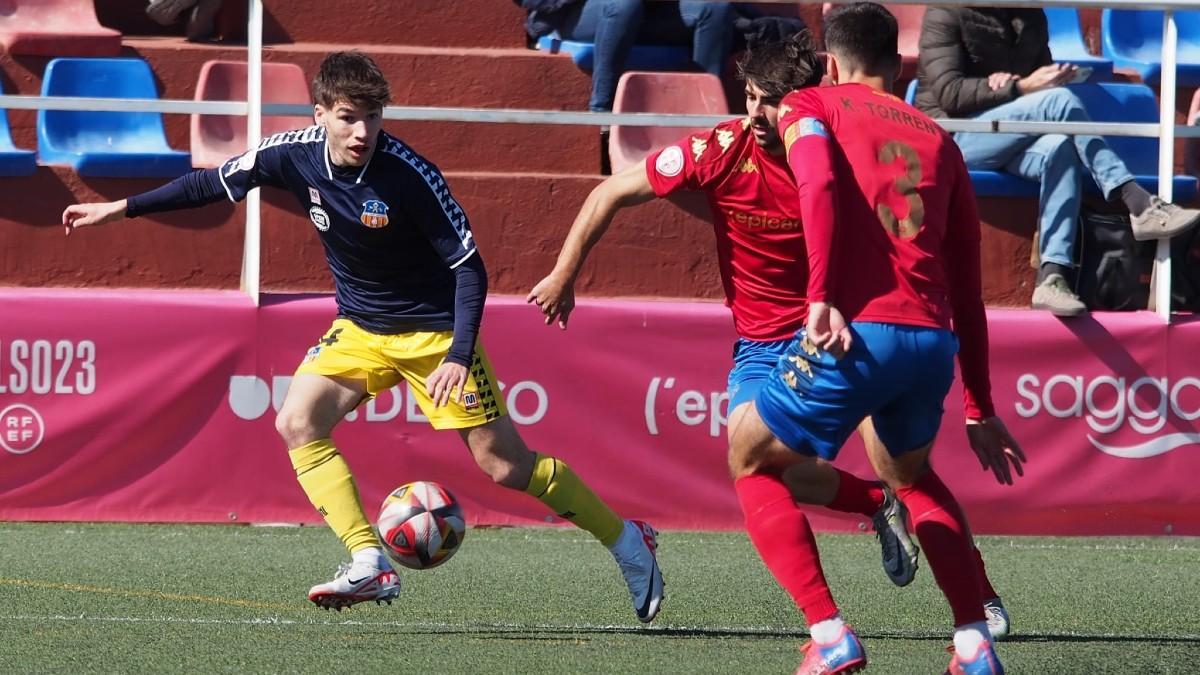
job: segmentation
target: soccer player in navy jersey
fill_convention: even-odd
[[[732,435],[807,317],[808,265],[799,200],[778,127],[780,100],[791,91],[818,85],[825,70],[806,32],[785,41],[759,46],[738,61],[739,76],[745,81],[747,117],[723,122],[709,131],[688,136],[649,155],[646,160],[603,181],[587,198],[564,242],[554,269],[532,289],[527,299],[539,306],[548,324],[556,321],[565,329],[575,306],[573,285],[589,253],[621,209],[684,191],[701,191],[708,200],[716,240],[720,274],[737,335],[733,351],[734,363],[728,377],[728,431]],[[827,468],[838,482],[823,507],[870,517],[881,540],[885,573],[901,587],[914,579],[918,553],[905,528],[906,509],[891,491],[835,467]],[[1008,632],[1008,617],[988,579],[981,555],[973,551],[982,593],[994,606],[989,608],[989,625],[998,637]],[[861,429],[873,465],[886,472],[887,457],[867,418]]]
[[[488,280],[467,219],[438,168],[382,128],[382,109],[390,100],[390,87],[375,63],[360,52],[335,52],[325,58],[313,83],[315,127],[275,135],[217,169],[194,171],[158,189],[115,202],[71,205],[62,214],[66,230],[229,199],[237,202],[256,186],[275,186],[292,192],[317,229],[334,279],[338,318],[300,363],[276,420],[302,489],[351,553],[352,563],[342,566],[333,581],[313,586],[308,598],[321,607],[338,609],[365,601],[389,601],[397,597],[401,585],[365,514],[352,475],[330,438],[333,427],[364,400],[405,380],[434,429],[457,429],[481,469],[500,485],[528,493],[599,540],[612,552],[626,581],[638,619],[647,623],[658,613],[664,586],[655,556],[656,534],[646,523],[622,520],[559,459],[529,450],[509,419],[489,361],[477,339]]]
[[[769,569],[801,606],[812,635],[800,673],[848,673],[867,665],[862,645],[843,620],[826,582],[808,520],[794,501],[825,504],[838,484],[818,459],[832,460],[861,418],[871,417],[877,442],[888,452],[877,467],[912,512],[914,528],[938,583],[954,612],[954,654],[948,672],[995,673],[1003,671],[989,639],[971,536],[959,504],[928,464],[954,373],[954,356],[958,353],[964,381],[968,441],[985,469],[991,469],[1002,483],[1012,483],[1012,470],[1020,474],[1024,454],[994,412],[989,385],[986,317],[981,297],[980,230],[973,192],[960,152],[949,135],[924,115],[888,93],[898,65],[896,20],[882,5],[866,2],[834,8],[826,17],[827,68],[835,86],[800,90],[785,96],[780,105],[780,127],[798,189],[809,259],[808,314],[805,330],[792,342],[774,375],[732,436],[730,459],[750,537]]]

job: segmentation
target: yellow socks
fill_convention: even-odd
[[[537,454],[531,479],[526,492],[550,507],[555,513],[595,536],[606,548],[615,544],[623,529],[625,523],[580,480],[578,476],[562,461],[546,455]]]
[[[364,511],[349,467],[330,439],[316,440],[288,452],[301,486],[314,506],[352,554],[360,550],[380,545]]]

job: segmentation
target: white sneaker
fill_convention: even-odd
[[[1000,640],[1006,638],[1010,631],[1010,620],[1007,612],[999,598],[994,598],[984,602],[984,609],[988,630],[993,640]]]
[[[309,591],[308,598],[321,608],[339,610],[361,602],[374,601],[378,604],[385,602],[389,604],[399,595],[401,585],[398,575],[389,567],[382,567],[374,565],[344,563],[339,566],[336,576],[332,581],[314,586]]]
[[[624,525],[624,529],[617,542],[611,549],[629,589],[634,608],[639,620],[645,623],[652,621],[657,614],[664,596],[664,581],[656,559],[657,533],[652,527],[641,521],[627,520]]]

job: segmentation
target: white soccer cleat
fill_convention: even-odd
[[[987,626],[992,639],[997,641],[1005,638],[1009,635],[1010,629],[1010,621],[1008,613],[1002,603],[1000,598],[993,598],[984,602],[984,609]]]
[[[643,624],[653,620],[659,611],[664,595],[664,581],[656,559],[657,533],[651,526],[641,521],[627,520],[624,525],[624,529],[617,542],[611,549],[629,589],[633,605],[638,618]]]
[[[372,565],[342,563],[333,581],[314,586],[309,591],[308,598],[321,608],[339,610],[361,602],[374,601],[378,604],[385,602],[389,604],[399,595],[401,585],[398,575],[389,567],[383,568]]]

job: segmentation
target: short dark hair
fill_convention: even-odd
[[[391,102],[390,86],[376,63],[367,55],[358,51],[340,51],[331,53],[321,62],[318,73],[311,84],[314,102],[330,109],[341,100],[367,109],[382,108]]]
[[[827,50],[853,66],[871,74],[878,74],[885,68],[894,64],[898,50],[898,26],[895,17],[882,5],[872,2],[857,2],[852,4],[840,5],[833,8],[824,16],[824,38]]]
[[[738,75],[741,80],[755,84],[768,98],[781,98],[790,91],[819,84],[824,74],[824,66],[813,47],[813,41],[808,30],[804,29],[783,40],[758,45],[752,50],[746,52],[737,62]]]

